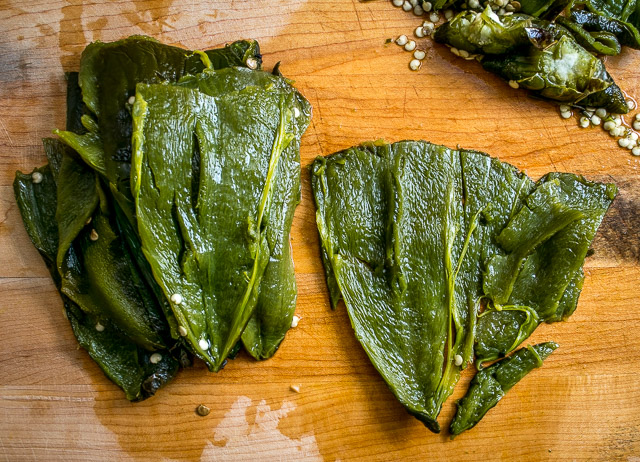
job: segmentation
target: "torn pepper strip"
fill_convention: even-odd
[[[614,185],[595,184],[571,174],[550,174],[536,183],[510,165],[474,151],[455,150],[421,141],[405,141],[392,144],[381,142],[367,143],[315,161],[312,167],[312,183],[317,209],[316,217],[329,289],[333,305],[343,298],[358,340],[399,401],[432,431],[439,432],[438,413],[459,379],[460,371],[476,356],[477,362],[504,356],[518,347],[542,321],[565,319],[575,308],[583,279],[581,267],[590,243],[617,191]]]

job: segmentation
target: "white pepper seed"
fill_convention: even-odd
[[[177,305],[179,305],[183,302],[183,298],[181,294],[177,293],[173,293],[170,298],[171,302]]]
[[[461,366],[463,362],[463,359],[461,355],[457,354],[454,357],[454,364],[457,366]]]
[[[636,120],[633,124],[633,126],[634,130],[639,130],[640,132],[640,119],[638,120]]]
[[[95,242],[96,241],[99,239],[99,236],[96,230],[94,229],[92,229],[90,233],[90,240]]]
[[[622,138],[618,140],[618,143],[620,147],[627,148],[629,145],[629,140],[626,138]]]
[[[106,329],[105,328],[102,324],[98,322],[95,326],[96,331],[101,332],[102,332]]]
[[[427,12],[431,11],[432,7],[432,3],[430,2],[424,2],[422,6],[423,10],[426,12]]]
[[[413,51],[416,47],[416,42],[412,40],[410,40],[405,44],[404,49],[407,51]]]
[[[295,328],[298,326],[300,319],[297,315],[294,315],[292,319],[291,326],[291,328]]]
[[[435,24],[429,21],[425,21],[423,24],[423,28],[425,33],[425,35],[429,35],[432,33],[435,28]]]
[[[135,96],[130,96],[128,99],[128,103],[129,105],[133,105],[135,102]]]
[[[561,104],[559,107],[560,112],[569,112],[571,111],[571,107],[569,105]]]
[[[409,66],[411,70],[416,71],[420,68],[421,64],[419,60],[418,59],[414,59],[410,61]]]
[[[590,120],[593,125],[600,125],[601,121],[601,119],[599,116],[595,115],[593,115]]]
[[[413,7],[409,1],[405,1],[402,7],[403,10],[407,12],[411,11],[413,8]]]
[[[594,113],[596,109],[595,107],[586,107],[586,111],[588,111],[592,113]]]
[[[424,11],[420,5],[418,5],[414,7],[413,11],[414,15],[419,16],[423,15],[424,13]]]
[[[634,141],[638,141],[639,137],[638,133],[632,132],[629,134],[629,138],[633,140]]]
[[[476,9],[480,7],[480,2],[477,0],[469,0],[468,4],[469,8],[474,9]]]
[[[615,122],[611,121],[613,120],[608,120],[603,124],[603,128],[607,131],[610,131],[615,128]]]
[[[43,181],[43,177],[42,173],[36,171],[32,173],[31,178],[32,176],[32,181],[34,184],[38,184],[42,182]]]
[[[517,81],[513,80],[509,80],[509,82],[508,83],[511,88],[518,89],[519,87],[519,85]]]
[[[414,7],[418,5],[418,0],[409,0],[410,4]]]
[[[598,108],[595,113],[598,117],[603,118],[604,118],[607,116],[607,112],[606,109],[602,108]]]
[[[395,41],[397,45],[402,46],[406,45],[406,44],[408,40],[406,36],[407,35],[401,35]]]
[[[257,69],[258,66],[258,62],[255,58],[251,57],[247,59],[245,63],[248,68],[253,70]]]
[[[425,31],[424,27],[420,26],[415,29],[414,34],[419,38],[423,38],[425,35]]]
[[[444,11],[444,16],[446,20],[450,20],[453,16],[454,15],[452,10],[448,9]]]
[[[632,154],[635,156],[640,156],[640,147],[636,147],[632,149]]]
[[[404,0],[392,0],[392,4],[396,7],[402,7],[403,3],[404,5]]]
[[[634,100],[630,99],[626,101],[628,106],[630,110],[634,110],[636,107],[636,102]]]
[[[207,350],[209,347],[209,342],[205,339],[203,338],[199,340],[198,345],[202,350]]]
[[[580,127],[585,128],[589,127],[590,125],[590,119],[584,116],[579,119],[579,123]]]
[[[560,114],[562,118],[567,119],[571,117],[572,115],[572,113],[570,112],[561,112]]]
[[[153,353],[150,357],[149,359],[152,364],[156,364],[160,362],[162,359],[162,355],[159,353]]]
[[[451,47],[450,50],[454,55],[459,56],[460,56],[459,50],[457,48],[453,47]]]
[[[497,12],[498,16],[502,16],[505,15],[506,11],[504,8],[501,8],[497,10]]]
[[[424,51],[420,50],[416,50],[413,54],[414,58],[420,60],[424,59],[426,55]]]
[[[637,113],[635,116],[636,121],[637,120],[640,120],[640,113]]]
[[[429,19],[431,22],[435,23],[439,21],[440,19],[440,17],[438,13],[434,12],[430,14]]]
[[[614,121],[616,125],[618,127],[622,125],[622,120],[620,116],[616,116],[614,119]]]
[[[296,107],[294,107],[293,112],[295,118],[298,118],[301,114],[300,110]]]
[[[186,328],[183,326],[179,326],[178,329],[180,336],[184,337],[187,336],[188,332]]]

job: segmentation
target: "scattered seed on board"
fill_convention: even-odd
[[[590,119],[584,116],[579,119],[579,123],[580,127],[585,128],[589,127],[590,125]]]
[[[569,112],[571,111],[571,107],[569,105],[561,104],[559,107],[560,112]]]
[[[414,58],[420,60],[424,59],[426,55],[426,54],[424,51],[420,50],[416,50],[413,54]]]
[[[34,184],[38,184],[42,182],[43,181],[43,177],[42,173],[35,171],[37,172],[33,172],[31,176],[32,177],[32,181]]]
[[[196,411],[197,415],[204,417],[208,415],[210,412],[210,408],[209,408],[203,404],[201,404],[197,406]]]
[[[632,149],[632,154],[635,156],[640,156],[640,147],[636,147]]]
[[[572,116],[571,112],[561,112],[560,114],[562,118],[567,119],[571,117]]]
[[[636,120],[633,124],[633,128],[640,131],[640,120]]]
[[[603,118],[604,118],[607,116],[607,112],[606,109],[602,108],[598,108],[595,113],[598,117]]]
[[[129,105],[133,105],[135,102],[135,96],[130,96],[128,99],[128,103]]]
[[[405,1],[402,7],[404,11],[408,12],[412,10],[413,8],[413,7],[410,2],[406,1]]]
[[[426,21],[423,23],[423,27],[425,35],[429,35],[432,34],[435,28],[435,26],[432,22],[428,21]]]
[[[627,106],[628,106],[630,110],[634,110],[636,107],[636,103],[635,101],[630,99],[631,100],[627,100]]]
[[[96,241],[99,239],[99,236],[96,230],[94,229],[92,229],[89,238],[90,236],[90,240],[95,242]]]
[[[469,58],[470,54],[465,50],[459,49],[458,52],[459,52],[459,56],[466,59]]]
[[[626,138],[622,138],[618,140],[618,143],[620,147],[626,148],[629,146],[629,142],[631,142]]]
[[[451,47],[450,50],[454,55],[459,56],[460,56],[459,50],[457,48],[453,47]]]
[[[413,10],[414,15],[419,16],[420,16],[424,14],[424,10],[423,9],[420,5],[416,5]]]
[[[513,80],[509,80],[509,82],[508,83],[511,88],[518,89],[519,87],[519,83],[517,81]]]
[[[393,0],[392,2],[394,6],[398,7],[402,7],[403,3],[404,5],[404,0]]]
[[[435,23],[439,21],[440,19],[440,17],[438,13],[434,12],[430,14],[429,19],[431,22]]]
[[[421,64],[420,60],[416,59],[414,59],[410,61],[409,66],[411,70],[416,71],[420,69]]]
[[[458,354],[454,356],[454,364],[457,366],[461,366],[463,362],[463,359],[461,355]]]
[[[172,303],[179,305],[182,303],[183,299],[183,298],[180,293],[175,293],[171,295],[170,299]]]
[[[178,329],[180,336],[184,336],[183,337],[187,336],[188,332],[186,328],[183,326],[179,326]]]
[[[601,118],[597,115],[593,115],[590,119],[591,123],[594,125],[600,125],[601,121]]]
[[[294,315],[292,319],[291,326],[291,328],[296,328],[298,325],[301,318],[296,315]]]
[[[291,391],[296,393],[300,393],[300,386],[296,384],[293,384],[289,387]]]
[[[397,45],[402,46],[406,45],[408,40],[406,36],[407,35],[401,35],[395,41]]]
[[[423,10],[426,12],[427,12],[431,11],[432,7],[432,3],[430,2],[424,2],[422,6]]]
[[[420,26],[415,29],[414,34],[419,38],[423,38],[425,35],[425,31],[424,27]]]
[[[605,122],[604,122],[603,126],[604,130],[609,131],[610,131],[616,127],[615,122],[611,121],[613,120],[609,120]]]
[[[405,44],[404,49],[407,51],[413,51],[416,47],[416,42],[412,40],[410,40]]]
[[[102,332],[106,329],[105,328],[102,324],[98,322],[95,326],[96,331],[101,332]]]
[[[150,356],[149,361],[153,364],[158,364],[162,359],[163,358],[161,354],[159,353],[154,353]]]

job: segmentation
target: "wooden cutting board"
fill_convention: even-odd
[[[640,193],[639,162],[600,129],[578,129],[575,119],[562,120],[553,105],[532,99],[482,71],[479,64],[458,59],[445,48],[421,41],[428,55],[419,73],[408,70],[409,54],[384,40],[413,30],[421,21],[384,0],[366,3],[349,0],[217,1],[0,1],[0,398],[0,460],[86,461],[109,460],[374,460],[607,460],[640,461],[640,307]],[[208,373],[202,363],[182,372],[171,384],[147,401],[132,405],[77,345],[47,271],[24,231],[11,188],[15,169],[27,171],[45,162],[40,140],[65,123],[65,85],[63,72],[77,69],[82,48],[93,40],[111,41],[142,32],[170,44],[203,49],[250,36],[260,41],[267,69],[278,61],[313,105],[313,121],[303,139],[303,200],[297,210],[291,235],[299,290],[297,314],[302,318],[273,359],[259,363],[242,354],[218,374]],[[596,180],[616,182],[621,191],[596,238],[585,267],[586,279],[578,310],[568,322],[541,326],[530,341],[556,340],[562,347],[506,395],[478,426],[451,442],[446,434],[434,435],[403,410],[372,366],[354,336],[344,307],[330,311],[321,262],[307,167],[314,158],[374,138],[419,139],[484,151],[514,164],[536,178],[549,171],[572,171]],[[640,52],[626,49],[621,56],[606,60],[611,73],[628,94],[640,96]],[[445,428],[471,377],[467,372],[440,414]],[[212,409],[207,417],[198,417],[194,411],[201,402]]]

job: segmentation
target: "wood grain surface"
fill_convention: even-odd
[[[421,41],[428,55],[419,73],[408,70],[409,54],[384,39],[411,32],[420,21],[384,0],[365,3],[350,0],[194,1],[0,0],[0,401],[0,461],[277,460],[605,460],[640,461],[640,307],[640,193],[639,162],[600,129],[578,129],[575,119],[562,120],[553,105],[532,99],[481,70],[479,64],[458,59],[445,48]],[[82,48],[93,40],[109,41],[141,33],[181,47],[205,48],[242,38],[259,39],[268,69],[278,61],[313,105],[313,121],[303,139],[303,199],[295,214],[292,241],[299,291],[297,314],[302,318],[273,359],[258,364],[243,353],[218,374],[208,373],[201,362],[183,372],[154,398],[131,405],[77,344],[62,313],[62,305],[44,266],[23,228],[11,189],[15,170],[28,171],[45,162],[40,140],[65,123],[65,71],[77,69]],[[585,267],[586,279],[578,310],[568,322],[541,326],[530,341],[556,340],[562,347],[507,394],[477,427],[451,442],[446,434],[434,435],[403,410],[372,366],[354,336],[344,307],[330,311],[321,264],[307,167],[314,158],[374,138],[417,139],[481,150],[510,162],[537,178],[548,171],[574,171],[591,179],[616,182],[621,191],[596,238]],[[628,50],[606,62],[611,74],[630,95],[640,95],[640,51]],[[445,428],[454,411],[454,399],[447,401],[440,418]],[[466,372],[453,397],[462,396],[471,376]],[[198,417],[193,410],[202,403],[212,408],[208,417]],[[291,384],[300,385],[300,394],[290,391]]]

